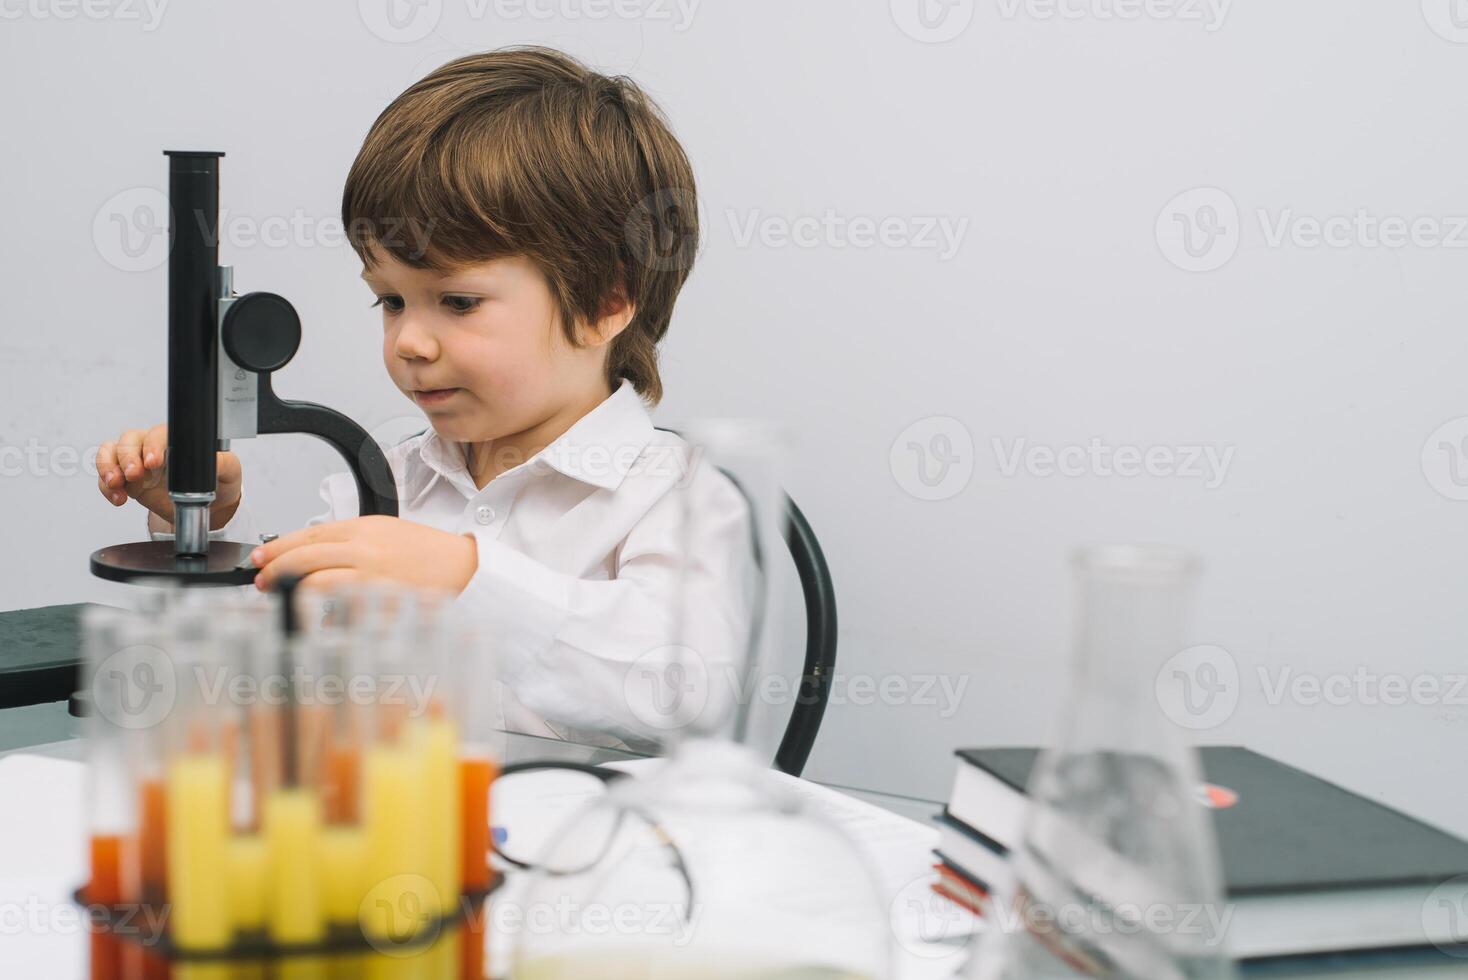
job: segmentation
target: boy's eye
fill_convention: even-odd
[[[384,295],[377,298],[370,308],[374,308],[381,306],[389,313],[395,314],[401,312],[403,308],[403,302],[400,296],[392,295]]]
[[[480,301],[477,297],[448,295],[442,301],[457,313],[467,313],[476,309]]]

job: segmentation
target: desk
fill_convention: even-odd
[[[81,603],[0,612],[0,710],[40,704],[68,698],[74,688],[81,647],[80,615],[87,604]]]
[[[507,762],[553,759],[595,763],[621,761],[639,758],[631,753],[524,735],[505,735],[504,751]],[[15,746],[0,754],[0,758],[14,754],[30,754],[57,759],[81,760],[85,744],[77,737],[44,742],[45,733],[66,722],[65,703],[43,706],[35,713],[43,722],[33,726],[34,744]],[[869,791],[842,789],[847,793],[901,815],[923,819],[941,807],[937,801],[920,800]],[[1263,976],[1293,979],[1339,977],[1354,980],[1400,980],[1390,973],[1372,969],[1337,972],[1306,968],[1295,971],[1245,972],[1244,976]],[[931,960],[916,962],[909,958],[904,969],[900,964],[897,980],[926,980],[952,975],[942,970],[942,964]],[[43,976],[50,980],[70,980],[72,975],[63,971],[15,973],[6,969],[6,945],[18,938],[12,936],[0,941],[0,976]],[[56,814],[56,825],[66,828],[63,833],[77,837],[76,852],[81,853],[80,813]],[[1468,962],[1421,973],[1413,972],[1412,977],[1461,978],[1468,975]],[[0,838],[8,831],[5,800],[0,800]],[[914,855],[913,875],[921,875],[926,868],[925,855]],[[70,960],[79,960],[81,945],[71,952]],[[77,872],[67,871],[69,877],[80,877]],[[491,937],[490,948],[495,950],[495,940]],[[4,907],[4,897],[0,895],[0,908]],[[65,889],[75,884],[68,879]],[[12,712],[0,712],[1,717]]]
[[[54,907],[84,873],[80,775],[72,766],[64,771],[38,776],[15,794],[22,797],[30,786],[70,784],[61,796],[39,794],[30,804],[45,810],[45,814],[0,806],[0,853],[6,840],[34,842],[23,846],[18,862],[19,878],[12,884]],[[21,973],[14,972],[15,964],[6,964],[6,948],[0,944],[0,974],[70,978],[84,961],[84,936],[42,936],[31,951],[10,949],[10,954],[23,956]],[[501,750],[506,763],[554,759],[587,763],[628,761],[643,758],[628,752],[564,742],[528,735],[504,734]],[[930,825],[926,820],[912,832],[902,831],[904,845],[883,857],[896,856],[909,886],[927,886],[918,880],[930,876],[930,848],[937,839],[925,840]],[[934,980],[952,975],[932,954],[918,955],[907,947],[892,951],[902,961],[893,976],[898,980]],[[13,747],[0,756],[27,755],[56,760],[82,761],[86,742],[75,737],[57,741]],[[937,810],[939,803],[858,790],[851,793],[892,812],[924,818]],[[494,931],[499,919],[490,913],[491,967],[499,967],[511,941]],[[512,906],[523,899],[524,882],[513,879],[491,900]],[[961,943],[940,950],[950,963],[959,962],[964,954]],[[869,810],[879,821],[908,827],[907,822]],[[0,908],[17,899],[0,888]],[[64,712],[64,703],[48,707],[51,712]],[[19,853],[12,847],[12,860]]]
[[[66,702],[0,710],[0,758],[13,753],[35,754],[56,758],[79,760],[83,758],[83,743],[80,737],[80,721],[68,715]],[[639,754],[524,734],[506,733],[504,746],[506,763],[542,760],[568,761],[595,764],[644,758]],[[913,820],[928,823],[941,812],[945,801],[889,793],[814,780],[820,784]]]

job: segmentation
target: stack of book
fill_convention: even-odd
[[[1371,969],[1393,978],[1468,975],[1468,843],[1394,810],[1242,747],[1207,747],[1199,750],[1205,784],[1198,793],[1199,804],[1209,807],[1219,844],[1225,881],[1228,947],[1248,974],[1289,976],[1328,970]],[[941,816],[936,891],[981,915],[988,896],[1009,896],[1014,884],[1008,855],[1024,834],[1027,784],[1038,753],[1033,748],[960,749],[959,769],[947,807]]]

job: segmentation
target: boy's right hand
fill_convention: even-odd
[[[130,498],[135,499],[165,523],[172,526],[174,514],[173,502],[169,496],[165,460],[168,440],[166,423],[147,430],[137,429],[125,431],[116,441],[100,445],[96,458],[100,493],[115,506],[121,506]],[[217,475],[216,498],[211,507],[211,529],[218,529],[228,522],[238,508],[241,492],[242,470],[239,458],[232,452],[218,452],[217,457]]]

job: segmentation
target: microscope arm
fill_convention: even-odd
[[[330,444],[346,461],[356,482],[360,515],[398,516],[398,502],[393,474],[380,446],[367,432],[345,415],[325,406],[305,401],[280,399],[274,392],[269,371],[259,374],[258,430],[260,434],[281,433],[302,433],[312,435]]]

